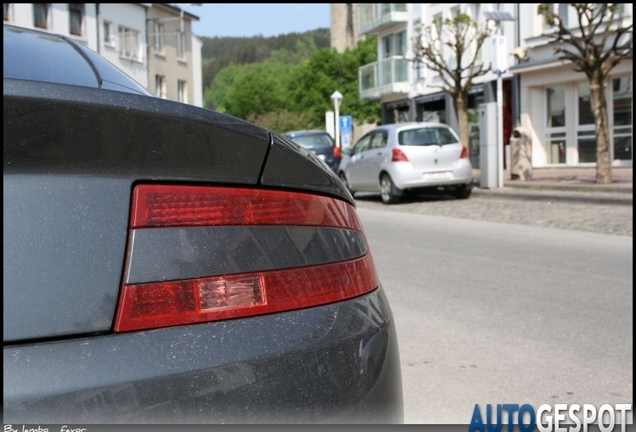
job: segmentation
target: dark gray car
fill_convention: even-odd
[[[66,37],[4,25],[3,132],[3,286],[3,423],[124,423],[403,422],[403,406],[399,356],[395,324],[351,196],[339,180],[314,154],[283,137],[241,120],[204,109],[156,98],[92,51]]]

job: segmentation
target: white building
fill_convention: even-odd
[[[520,123],[532,134],[532,166],[594,166],[596,162],[596,143],[594,117],[590,107],[588,79],[584,74],[573,70],[572,66],[556,59],[554,46],[544,34],[553,31],[537,13],[538,4],[519,4],[520,16],[525,17],[520,23],[521,44],[528,58],[510,69],[520,77],[521,109]],[[623,61],[611,71],[606,93],[610,134],[610,154],[614,166],[632,166],[633,155],[632,122],[632,87],[633,62],[631,58]],[[573,26],[578,25],[575,9],[565,4],[554,4],[555,10],[565,21]],[[619,19],[625,27],[633,22],[633,4],[622,4]]]
[[[376,35],[378,39],[378,61],[360,68],[360,95],[362,99],[380,100],[382,107],[382,123],[390,123],[412,121],[436,121],[446,123],[457,130],[458,122],[453,100],[445,91],[438,87],[442,82],[437,73],[424,67],[415,68],[406,58],[412,57],[411,52],[412,41],[418,26],[426,27],[438,20],[445,20],[464,12],[480,25],[486,24],[484,12],[503,11],[514,14],[514,4],[432,4],[359,4],[360,32],[366,35]],[[471,159],[476,166],[479,162],[479,130],[477,111],[480,103],[495,101],[497,75],[491,72],[474,79],[468,102],[470,139],[469,146]],[[513,74],[503,74],[504,114],[504,141],[507,145],[513,125]],[[514,48],[517,44],[514,21],[501,21],[501,32],[506,37],[508,47]],[[491,61],[491,45],[487,42],[483,45],[479,59],[488,68]],[[443,54],[448,62],[452,54],[447,50]]]
[[[451,18],[460,13],[465,13],[482,25],[486,20],[484,12],[504,11],[515,20],[501,22],[501,33],[506,38],[509,70],[503,76],[503,120],[504,144],[508,144],[513,127],[524,126],[532,137],[532,166],[583,166],[595,164],[595,148],[594,125],[589,113],[589,88],[585,75],[573,71],[572,66],[556,61],[553,46],[543,34],[549,30],[537,12],[538,4],[438,4],[358,4],[359,30],[361,35],[375,35],[378,39],[378,61],[360,68],[359,74],[360,99],[379,100],[382,105],[382,123],[413,121],[441,121],[458,130],[457,117],[452,98],[436,86],[442,84],[438,74],[423,67],[414,69],[412,63],[407,60],[411,53],[411,41],[418,26],[429,26],[437,20]],[[632,166],[632,62],[630,58],[617,66],[612,72],[608,89],[608,108],[611,133],[612,155],[615,166]],[[490,72],[475,79],[469,100],[470,141],[469,146],[471,159],[475,165],[479,165],[479,125],[477,121],[477,111],[480,103],[496,101],[496,74]],[[482,47],[480,61],[487,66],[491,63],[491,45],[488,40]],[[621,20],[631,23],[633,6],[625,3],[621,12]],[[514,49],[522,47],[528,55],[523,60],[511,55]],[[570,22],[574,23],[574,10],[565,4],[554,4],[562,10],[570,9]]]
[[[149,89],[148,70],[147,45],[146,22],[147,11],[152,4],[116,4],[98,3],[97,7],[98,29],[96,37],[99,39],[97,52],[143,86]]]

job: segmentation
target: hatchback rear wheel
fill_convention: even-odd
[[[460,186],[459,186],[455,189],[454,194],[457,199],[467,199],[471,195],[472,189],[468,187],[469,186],[465,184]]]
[[[381,197],[384,204],[393,204],[398,202],[400,198],[400,190],[396,188],[392,180],[388,174],[384,174],[381,178],[380,185],[381,193]]]

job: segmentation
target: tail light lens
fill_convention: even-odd
[[[244,272],[234,271],[227,274],[188,277],[180,280],[153,280],[131,283],[122,283],[115,325],[115,332],[122,332],[251,316],[320,305],[355,297],[373,291],[379,283],[371,255],[365,246],[354,256],[316,265],[300,265],[296,267]],[[316,229],[327,228],[330,234],[337,235],[339,230],[362,233],[357,238],[365,238],[353,206],[340,200],[302,193],[233,188],[142,185],[134,189],[130,226],[127,267],[131,266],[132,252],[135,247],[135,234],[143,230],[158,230],[151,232],[159,234],[165,228],[178,228],[184,239],[193,234],[198,227],[220,227],[211,229],[230,226],[266,227],[271,226],[291,226],[297,233],[299,227],[307,227],[307,233],[315,235]],[[183,259],[179,251],[184,245],[165,246],[163,253],[174,254],[174,260]],[[310,255],[317,251],[306,251]]]
[[[463,159],[468,158],[468,150],[466,146],[464,145],[462,145],[461,153],[460,155],[460,159]]]
[[[333,156],[336,157],[340,157],[341,155],[341,150],[338,146],[334,146],[333,152]]]
[[[407,157],[401,149],[394,148],[393,150],[392,148],[392,153],[391,162],[409,162],[408,158]]]

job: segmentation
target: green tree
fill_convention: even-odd
[[[256,36],[248,38],[234,38],[228,37],[202,38],[203,44],[202,50],[203,66],[202,70],[204,87],[206,91],[212,84],[217,74],[232,63],[236,65],[240,65],[261,62],[273,56],[284,63],[295,64],[302,58],[309,57],[316,49],[328,47],[330,43],[330,30],[324,28],[301,33],[292,33],[271,37]]]
[[[562,20],[559,14],[554,12],[554,4],[541,4],[538,8],[538,13],[544,16],[546,23],[554,27],[556,32],[545,35],[558,44],[555,50],[558,59],[569,61],[573,64],[575,71],[584,73],[589,80],[591,108],[595,117],[597,152],[596,183],[612,183],[612,178],[606,93],[609,73],[613,68],[632,54],[633,32],[633,23],[625,27],[619,11],[620,4],[569,4],[576,12],[576,24],[571,26]]]
[[[282,110],[284,111],[271,112],[261,115],[250,114],[246,119],[251,122],[270,130],[281,133],[296,130],[310,129],[323,128],[322,123],[317,124],[312,122],[307,114],[303,113],[299,113]]]
[[[284,79],[290,66],[274,61],[265,62],[242,66],[231,87],[227,92],[224,104],[225,112],[236,117],[246,119],[251,115],[263,115],[267,113],[279,111],[284,109],[285,89],[283,85]]]
[[[376,57],[377,42],[375,38],[369,38],[360,42],[356,50],[348,50],[341,54],[337,53],[334,49],[321,49],[292,69],[286,82],[287,96],[286,104],[295,112],[307,113],[311,124],[323,125],[325,112],[333,109],[333,103],[330,98],[334,91],[339,90],[343,95],[343,99],[340,109],[342,115],[351,115],[359,123],[380,121],[380,103],[359,100],[358,71],[360,66],[375,61]]]
[[[432,25],[417,28],[415,36],[412,40],[412,58],[408,59],[418,67],[422,65],[433,71],[438,73],[443,85],[436,86],[447,91],[453,98],[457,112],[459,127],[459,135],[462,142],[468,145],[469,141],[468,100],[469,91],[475,78],[487,73],[489,68],[479,61],[481,48],[488,37],[492,35],[494,29],[486,24],[480,26],[467,15],[462,13],[451,19],[439,20]]]
[[[226,110],[227,100],[228,94],[242,70],[232,63],[220,71],[215,77],[209,88],[205,91],[204,98],[204,106],[207,108],[216,110],[225,114]]]

